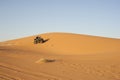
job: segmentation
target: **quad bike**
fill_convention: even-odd
[[[43,43],[44,41],[44,39],[42,38],[37,38],[35,39],[34,40],[34,44]]]

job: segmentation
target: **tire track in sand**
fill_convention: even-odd
[[[22,80],[19,78],[10,76],[10,75],[2,73],[0,73],[0,79],[5,80]]]
[[[61,78],[55,76],[45,73],[32,73],[28,71],[23,70],[14,66],[2,63],[0,63],[0,68],[2,69],[6,69],[10,71],[12,71],[23,74],[29,76],[40,78],[42,78],[46,80],[61,80]],[[0,74],[0,78],[4,80],[21,80],[23,79],[19,79],[17,78],[11,77],[5,74]]]

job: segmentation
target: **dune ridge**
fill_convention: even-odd
[[[102,53],[111,53],[120,52],[119,49],[120,43],[120,39],[105,38],[103,37],[90,36],[86,35],[73,34],[67,33],[45,33],[47,34],[43,34],[39,35],[41,36],[45,39],[50,39],[49,41],[44,44],[36,45],[33,44],[33,39],[34,41],[35,36],[25,38],[11,41],[8,41],[8,43],[9,43],[20,46],[25,46],[31,48],[32,46],[32,48],[36,47],[37,49],[35,50],[39,50],[41,48],[52,51],[53,53],[62,54],[62,53],[65,54],[81,54]]]

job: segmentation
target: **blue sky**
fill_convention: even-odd
[[[0,0],[0,41],[1,41],[18,38],[26,36],[30,36],[35,34],[39,34],[49,32],[66,32],[82,34],[87,34],[92,35],[109,37],[116,38],[120,38],[120,0]]]

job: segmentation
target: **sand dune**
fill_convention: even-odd
[[[49,40],[42,44],[33,44],[34,39],[37,35],[19,39],[2,42],[0,44],[0,80],[120,80],[120,39],[107,38],[87,35],[74,34],[68,33],[48,33],[44,34],[39,35],[45,39],[49,39]]]

